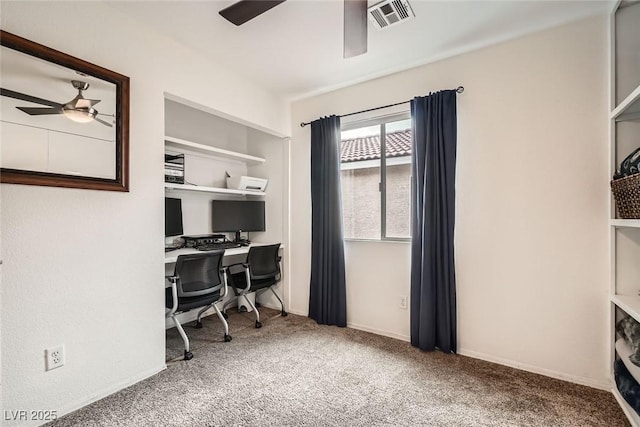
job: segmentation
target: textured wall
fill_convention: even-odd
[[[278,98],[175,43],[150,32],[101,2],[2,2],[1,28],[131,77],[131,192],[122,193],[1,184],[2,279],[1,300],[3,410],[57,410],[60,415],[164,369],[163,211],[164,92],[180,96],[285,134],[289,128],[287,105]],[[44,371],[44,349],[59,344],[66,345],[66,366],[48,372]],[[63,29],[71,29],[79,37],[71,37]]]
[[[456,57],[294,103],[292,107],[292,124],[330,114],[342,114],[405,100],[437,90],[463,85],[466,91],[458,97],[457,225],[456,229],[458,296],[459,349],[466,354],[601,387],[608,386],[608,265],[607,202],[608,192],[607,155],[607,44],[606,17],[597,17],[535,34]],[[398,297],[409,293],[408,244],[347,242],[348,323],[406,339],[408,335],[408,313],[398,307]],[[310,206],[309,199],[309,128],[292,130],[292,185],[292,236],[292,309],[306,313],[308,303]]]

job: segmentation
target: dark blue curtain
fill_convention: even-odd
[[[456,352],[457,333],[456,328],[456,301],[454,247],[455,190],[456,151],[457,139],[456,90],[447,90],[421,97],[416,97],[411,102],[413,140],[412,161],[412,230],[411,297],[410,326],[411,344],[423,350],[433,350],[437,347],[444,352]]]
[[[311,184],[312,206],[312,238],[311,273],[309,307],[309,317],[321,324],[346,326],[346,295],[342,205],[340,181],[340,118],[335,115],[311,122]]]

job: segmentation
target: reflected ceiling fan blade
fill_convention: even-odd
[[[12,98],[34,103],[43,105],[47,105],[53,107],[61,108],[62,104],[36,97],[6,89],[0,88],[0,95]]]
[[[344,58],[348,58],[360,55],[367,52],[367,12],[368,0],[344,0]]]
[[[30,115],[46,115],[63,114],[62,106],[56,108],[33,107],[15,107],[18,109]]]
[[[109,127],[113,127],[113,125],[112,124],[101,119],[97,117],[94,117],[94,120],[100,123]]]
[[[241,25],[267,11],[281,3],[282,3],[286,0],[263,0],[265,1],[257,0],[241,0],[220,11],[219,14],[226,19],[237,26]]]

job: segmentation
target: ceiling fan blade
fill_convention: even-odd
[[[344,58],[348,58],[360,55],[367,52],[367,12],[368,0],[344,0]]]
[[[30,115],[45,115],[64,114],[61,106],[57,108],[32,107],[15,107],[18,109]]]
[[[286,0],[263,0],[265,1],[257,0],[241,0],[220,11],[219,14],[226,19],[237,26],[241,25],[267,11],[281,3],[282,3]]]
[[[0,88],[0,95],[12,98],[34,103],[43,105],[47,105],[52,107],[61,108],[62,104],[36,97],[6,89]]]
[[[113,125],[112,124],[101,119],[97,117],[94,117],[94,120],[100,123],[109,127],[113,127]]]

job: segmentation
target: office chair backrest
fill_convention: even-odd
[[[175,268],[175,274],[179,279],[177,291],[178,291],[178,297],[191,297],[204,295],[213,293],[221,290],[224,285],[223,278],[221,271],[224,250],[212,251],[178,256]]]
[[[251,279],[261,279],[274,277],[280,274],[279,258],[278,254],[280,243],[277,244],[261,246],[252,246],[249,251],[247,261],[249,265],[249,270]]]

